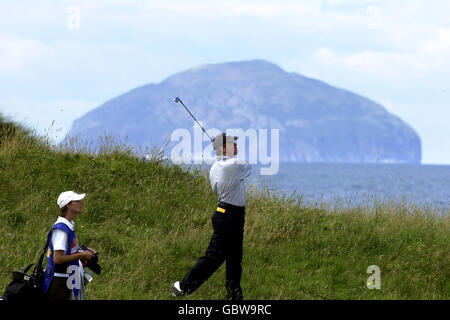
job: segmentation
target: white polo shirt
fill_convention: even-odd
[[[216,161],[211,168],[210,173],[210,181],[212,189],[218,197],[218,201],[241,207],[245,206],[246,200],[245,180],[250,174],[251,166],[247,161],[232,157],[232,158],[225,156],[216,156]]]

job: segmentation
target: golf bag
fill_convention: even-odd
[[[28,272],[34,264],[31,264],[26,268],[22,271],[13,271],[12,280],[7,286],[3,295],[0,299],[7,300],[43,300],[46,296],[42,289],[42,286],[44,278],[44,272],[42,266],[43,259],[48,248],[47,242],[41,254],[38,262],[35,266],[32,273],[28,275]]]

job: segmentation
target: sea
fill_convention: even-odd
[[[447,213],[450,207],[450,165],[424,165],[402,164],[355,164],[321,163],[288,163],[280,162],[277,175],[261,175],[261,165],[252,165],[252,171],[249,181],[254,188],[282,196],[301,197],[304,204],[331,207],[337,206],[344,207],[373,206],[378,204],[395,203],[410,206],[417,206],[435,210],[436,212]]]

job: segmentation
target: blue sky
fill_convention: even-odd
[[[425,1],[421,0],[373,1],[358,0],[288,1],[212,0],[205,1],[157,0],[75,0],[71,1],[53,0],[0,0],[0,112],[33,127],[39,132],[60,139],[69,130],[73,120],[104,102],[137,86],[161,81],[171,74],[203,64],[252,59],[263,59],[276,63],[288,72],[296,72],[363,95],[379,103],[411,125],[422,138],[423,164],[450,164],[450,38],[450,2],[446,0]]]

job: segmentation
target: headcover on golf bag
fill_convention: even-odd
[[[38,262],[35,266],[32,273],[28,275],[28,272],[34,264],[31,264],[26,268],[22,271],[13,271],[13,280],[7,286],[3,295],[0,299],[7,300],[41,300],[45,299],[45,295],[42,289],[42,286],[44,278],[44,272],[42,266],[43,259],[48,247],[47,242],[38,261]]]

